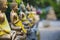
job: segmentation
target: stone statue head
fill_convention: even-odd
[[[0,10],[4,12],[5,12],[6,8],[8,8],[7,5],[7,0],[0,0]]]
[[[29,11],[31,11],[31,9],[29,3],[27,3],[26,9]]]
[[[18,9],[18,4],[16,2],[12,2],[10,6],[11,10],[17,11]]]

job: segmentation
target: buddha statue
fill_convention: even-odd
[[[5,29],[3,30],[7,31],[9,34],[11,30],[10,28],[7,20],[6,17],[5,13],[4,13],[7,7],[7,3],[6,5],[7,1],[8,0],[4,1],[6,0],[0,0],[0,6],[1,4],[0,9],[0,28]],[[4,2],[4,3],[3,4],[3,2]],[[1,27],[1,26],[2,26],[3,27]],[[4,28],[4,26],[5,26],[5,27]],[[8,28],[8,29],[7,30],[7,28]],[[3,32],[3,34],[4,34],[4,33]]]
[[[24,4],[23,1],[22,1],[19,7],[19,10],[25,12],[26,9]]]
[[[47,15],[46,19],[49,20],[57,20],[55,12],[53,8],[54,7],[50,7],[50,8]]]
[[[24,25],[23,25],[21,20],[19,18],[17,14],[18,4],[16,2],[12,2],[10,6],[11,7],[11,11],[10,16],[11,22],[16,28],[17,26],[19,30],[19,28],[23,29],[19,31],[23,31],[23,33],[27,33],[28,32],[24,29]]]
[[[31,25],[30,21],[28,20],[27,15],[23,12],[21,10],[20,14],[19,18],[20,17],[22,22],[24,26],[27,31],[30,29]]]
[[[12,32],[8,22],[6,17],[5,13],[7,6],[7,0],[0,0],[0,38],[1,40],[5,39],[3,40],[10,39],[11,39],[12,35],[10,35],[14,33],[13,32]],[[14,34],[14,35],[15,35],[16,34]]]
[[[31,8],[28,2],[26,7],[27,11],[31,11]]]

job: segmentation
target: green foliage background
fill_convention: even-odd
[[[15,1],[19,4],[22,2],[20,1],[24,1],[25,4],[30,3],[32,5],[38,7],[36,6],[40,7],[45,8],[45,7],[51,5],[49,6],[53,6],[54,9],[56,14],[57,18],[60,19],[60,2],[58,6],[56,0],[32,0],[34,1],[30,0],[17,0]],[[13,0],[8,0],[8,4],[10,4],[12,1]],[[44,18],[45,16],[44,12],[41,16]]]

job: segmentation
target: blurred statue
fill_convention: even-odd
[[[6,7],[7,9],[7,3],[6,5],[7,1],[8,0],[4,1],[6,0],[0,0],[0,6],[1,4],[0,9],[0,25],[1,27],[0,28],[4,30],[9,33],[10,33],[11,29],[10,28],[7,20],[6,17],[5,12],[4,14]],[[5,34],[7,33],[2,32],[2,34],[0,34],[0,35]]]
[[[17,14],[17,11],[18,7],[17,3],[13,2],[12,4],[11,2],[11,11],[10,15],[11,21],[15,26],[20,27],[21,27],[24,33],[28,33],[27,32],[24,28],[24,26],[21,21],[20,19],[19,21],[19,18]]]
[[[36,13],[36,8],[33,7],[28,15],[28,19],[31,20],[34,25],[38,20],[39,22],[39,17]]]
[[[23,39],[27,36],[25,34],[27,33],[26,29],[25,29],[23,24],[22,23],[22,22],[19,18],[17,14],[18,4],[16,2],[12,2],[10,6],[11,6],[11,11],[10,15],[12,26],[13,24],[12,29],[16,30],[19,30],[19,32],[17,31],[17,34],[21,36],[20,37],[22,36],[23,37],[19,39],[21,39],[23,38]]]
[[[24,25],[25,29],[26,29],[28,30],[26,31],[30,30],[31,24],[27,17],[27,15],[23,12],[21,10],[20,16],[21,20]],[[28,33],[29,32],[27,32],[27,33]]]
[[[31,11],[31,8],[28,2],[26,7],[27,11]]]
[[[53,8],[54,7],[50,7],[50,8],[47,15],[47,20],[57,20],[55,12]]]
[[[7,7],[7,0],[0,0],[0,10],[3,12],[5,12]]]
[[[10,40],[12,36],[11,34],[13,34],[13,31],[12,33],[8,22],[6,17],[5,13],[7,6],[7,0],[0,0],[0,6],[1,4],[0,9],[0,40],[1,40],[5,39],[3,40],[7,39]],[[15,35],[15,34],[14,33],[14,35]]]
[[[37,35],[36,37],[37,33],[37,29],[38,25],[37,27],[38,22],[37,24],[38,20],[38,17],[36,13],[36,7],[35,9],[32,5],[31,8],[29,4],[27,4],[27,8],[26,6],[27,10],[27,12],[26,12],[28,20],[29,20],[31,25],[30,28],[29,33],[27,35],[27,39],[25,40],[37,40]]]
[[[20,5],[19,10],[25,12],[26,10],[25,6],[23,2],[23,0]]]
[[[36,18],[37,20],[35,12],[31,12],[28,14],[28,18],[31,24],[30,31],[30,33],[28,33],[27,38],[27,40],[37,40],[37,30],[38,24],[37,26],[38,23],[36,21]]]

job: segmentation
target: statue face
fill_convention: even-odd
[[[1,3],[2,3],[1,6],[1,11],[4,12],[5,12],[5,11],[7,7],[7,0],[2,0]]]
[[[19,7],[15,4],[11,6],[13,7],[11,8],[15,11],[13,12],[17,12],[18,8]]]
[[[7,1],[3,3],[3,7],[4,9],[7,8]]]
[[[14,10],[18,11],[16,10],[18,10],[18,6],[16,5],[14,8]]]

